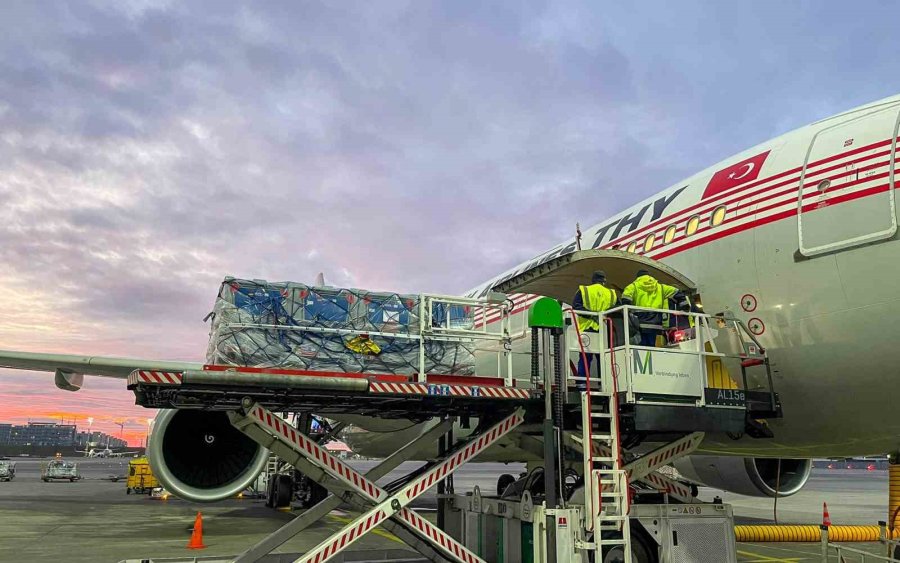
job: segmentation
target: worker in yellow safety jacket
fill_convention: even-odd
[[[597,313],[605,311],[618,305],[618,297],[616,291],[606,287],[606,275],[604,271],[599,270],[593,273],[590,285],[581,285],[572,302],[573,310],[578,311],[588,311]],[[582,316],[578,315],[577,320],[579,332],[600,332],[599,316]],[[587,354],[579,356],[578,373],[579,377],[586,377],[595,354]],[[579,381],[579,387],[584,388],[583,382]]]
[[[622,295],[622,304],[658,309],[667,309],[669,300],[674,301],[678,309],[684,311],[690,311],[690,305],[685,295],[678,288],[661,283],[649,274],[648,270],[639,270],[634,281],[625,288]],[[662,333],[663,325],[663,314],[659,312],[639,311],[635,313],[641,325],[641,346],[656,346],[657,336]]]

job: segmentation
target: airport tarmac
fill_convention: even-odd
[[[40,561],[113,562],[128,558],[185,556],[198,554],[185,548],[197,510],[203,511],[204,539],[208,547],[201,555],[237,554],[289,520],[292,515],[265,508],[261,499],[234,499],[211,505],[200,505],[176,499],[161,501],[142,495],[126,495],[124,481],[114,483],[107,479],[112,475],[125,476],[128,460],[108,459],[77,459],[84,480],[76,482],[40,482],[40,459],[17,459],[18,470],[15,481],[0,484],[0,562]],[[822,502],[827,501],[833,524],[872,524],[885,517],[887,498],[887,471],[817,469],[802,492],[778,502],[779,523],[820,523]],[[738,544],[741,562],[819,561],[819,544]],[[454,475],[458,492],[476,486],[491,492],[500,473],[517,473],[519,466],[486,463],[466,465]],[[344,525],[354,515],[336,510],[323,522],[313,526],[278,550],[287,553],[302,553]],[[371,560],[389,554],[414,560],[417,555],[389,533],[378,530],[353,546],[354,552],[364,551]],[[732,503],[739,521],[772,522],[773,500],[718,493],[726,502]],[[433,520],[436,503],[433,491],[412,505]],[[416,466],[408,463],[382,481],[387,482]],[[718,492],[703,489],[700,496],[709,501]],[[350,462],[364,471],[376,462]],[[867,545],[866,550],[874,553],[878,545]]]

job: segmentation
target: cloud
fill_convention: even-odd
[[[759,2],[744,6],[649,3],[598,6],[588,2],[456,2],[304,3],[142,2],[16,3],[2,7],[7,29],[0,44],[0,283],[8,297],[0,308],[0,347],[200,360],[206,341],[205,317],[223,275],[311,282],[321,270],[331,283],[404,291],[460,292],[574,235],[576,220],[585,231],[595,222],[730,154],[793,127],[896,91],[895,44],[890,7],[870,7],[864,28],[846,13],[854,7]]]

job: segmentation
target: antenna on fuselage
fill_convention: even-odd
[[[576,247],[578,251],[582,250],[581,243],[582,233],[580,227],[580,223],[576,222],[576,235],[575,237]]]

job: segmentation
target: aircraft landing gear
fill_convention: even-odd
[[[508,486],[516,481],[516,479],[513,475],[509,474],[503,474],[498,478],[497,487],[497,495],[502,496]]]
[[[658,563],[659,560],[658,555],[659,548],[655,541],[651,538],[638,526],[632,524],[631,531],[631,559],[632,563]],[[602,563],[625,563],[626,560],[623,546],[613,546],[606,550],[605,549]]]
[[[299,471],[295,471],[296,485],[296,498],[300,508],[310,508],[326,498],[329,495],[327,489],[311,480]]]

